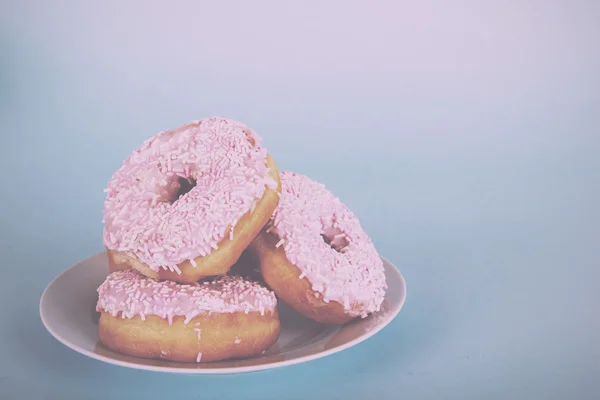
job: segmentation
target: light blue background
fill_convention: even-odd
[[[222,2],[165,2],[3,1],[0,6],[0,270],[0,398],[97,399],[141,398],[266,399],[350,398],[389,399],[600,399],[600,252],[600,3],[592,1],[508,1],[462,1],[360,2]],[[103,188],[122,160],[148,136],[186,121],[216,114],[242,120],[258,131],[281,168],[304,173],[326,184],[354,210],[383,255],[396,264],[408,280],[408,297],[404,309],[390,326],[362,345],[324,359],[279,370],[236,376],[174,376],[123,369],[85,358],[58,343],[44,329],[38,317],[38,300],[48,281],[70,265],[101,250]]]

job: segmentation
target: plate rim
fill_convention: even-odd
[[[297,357],[287,360],[274,361],[269,363],[248,366],[213,368],[182,368],[147,365],[113,359],[73,345],[56,332],[52,328],[44,316],[42,309],[48,292],[55,282],[71,270],[87,260],[100,256],[104,252],[98,252],[71,265],[60,273],[48,283],[40,298],[39,305],[39,313],[42,323],[47,331],[60,343],[74,351],[90,358],[120,367],[157,372],[192,375],[218,375],[235,374],[255,372],[284,367],[302,363],[326,357],[345,350],[359,344],[372,337],[391,323],[403,308],[407,295],[407,287],[406,282],[402,274],[396,266],[386,258],[380,255],[381,259],[392,267],[393,273],[396,274],[403,292],[399,303],[384,321],[376,325],[373,329],[362,335],[343,344],[312,354]]]

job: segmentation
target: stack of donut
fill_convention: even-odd
[[[278,340],[280,329],[277,302],[281,300],[303,315],[321,323],[342,324],[378,311],[383,301],[386,285],[383,264],[373,244],[352,212],[322,185],[302,175],[286,172],[279,173],[274,161],[262,145],[260,137],[246,125],[226,119],[214,117],[186,124],[176,129],[162,132],[152,137],[130,155],[109,181],[104,208],[104,243],[108,257],[110,274],[98,289],[99,337],[104,345],[117,352],[138,357],[197,363],[256,356],[265,352]],[[257,260],[253,266],[249,259]]]

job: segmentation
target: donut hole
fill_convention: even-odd
[[[196,185],[196,181],[192,178],[188,178],[178,177],[177,182],[177,189],[174,193],[170,202],[171,204],[177,201],[181,197],[191,191]]]
[[[349,242],[345,233],[338,228],[326,228],[321,235],[323,241],[332,248],[338,252],[343,253],[348,249]]]

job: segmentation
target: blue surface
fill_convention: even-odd
[[[599,239],[600,235],[600,6],[595,1],[513,2],[409,2],[388,6],[333,2],[316,6],[285,6],[280,2],[214,5],[185,2],[170,6],[136,2],[1,2],[0,11],[0,180],[2,187],[0,223],[0,399],[162,399],[166,398],[255,399],[361,398],[380,399],[600,399]],[[243,121],[258,130],[282,169],[295,170],[325,183],[355,211],[382,254],[398,265],[408,282],[408,297],[404,309],[390,326],[365,343],[324,359],[279,370],[236,376],[174,376],[123,369],[85,358],[58,343],[44,329],[38,317],[38,300],[47,283],[69,265],[101,250],[103,187],[120,162],[149,135],[195,118],[220,114]]]

